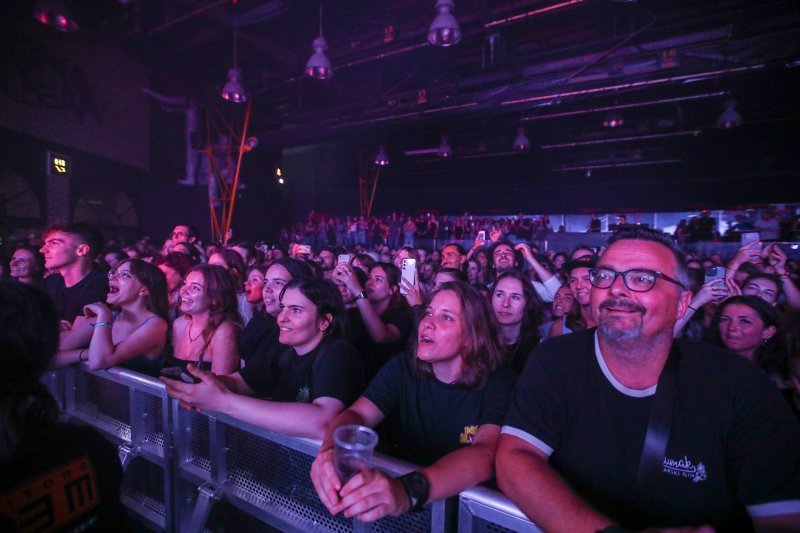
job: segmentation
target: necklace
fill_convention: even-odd
[[[196,337],[192,338],[191,332],[193,324],[193,321],[190,321],[190,324],[188,329],[187,332],[190,343],[194,342],[202,336],[202,332],[198,335]]]

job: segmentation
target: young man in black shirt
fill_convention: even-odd
[[[40,251],[44,256],[46,269],[53,273],[44,279],[44,288],[53,300],[60,318],[63,330],[70,329],[76,317],[83,316],[83,308],[88,304],[105,301],[108,290],[108,280],[105,274],[94,265],[94,260],[100,252],[103,244],[101,235],[95,229],[79,225],[50,226],[44,233],[45,242]]]

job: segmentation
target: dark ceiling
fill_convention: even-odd
[[[270,146],[287,147],[344,139],[370,148],[386,143],[393,158],[432,159],[436,154],[403,155],[405,151],[438,146],[440,136],[447,134],[458,158],[482,158],[508,154],[518,125],[523,123],[547,173],[689,164],[694,174],[736,172],[796,172],[800,109],[800,5],[796,1],[616,0],[456,0],[454,12],[464,34],[460,44],[446,49],[428,45],[425,33],[435,14],[434,0],[345,0],[324,2],[300,0],[158,0],[89,0],[79,3],[86,38],[125,49],[151,68],[153,88],[167,94],[190,94],[206,105],[220,106],[219,93],[232,62],[234,27],[239,27],[238,60],[253,107],[250,131]],[[304,78],[303,69],[319,27],[319,4],[324,6],[323,27],[335,73],[331,81]],[[714,126],[728,99],[736,100],[744,122],[732,132],[721,132]],[[625,124],[613,129],[602,127],[603,118],[613,109],[622,114]]]

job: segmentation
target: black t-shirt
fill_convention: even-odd
[[[385,365],[367,387],[364,396],[375,404],[386,417],[386,423],[381,426],[381,449],[395,456],[422,466],[430,465],[449,453],[471,443],[480,425],[487,424],[502,425],[516,378],[515,374],[508,370],[501,370],[494,373],[481,389],[472,389],[462,386],[442,383],[434,377],[417,376],[412,366],[413,362],[411,354],[402,354],[394,358]]]
[[[92,428],[63,424],[54,424],[28,436],[11,459],[0,461],[0,531],[126,531],[125,516],[120,504],[119,488],[122,478],[122,471],[115,447]]]
[[[241,332],[239,338],[239,347],[241,359],[245,362],[245,366],[251,364],[251,360],[261,357],[265,357],[270,358],[273,351],[279,350],[283,348],[278,341],[280,331],[275,317],[262,312],[254,313],[254,315]]]
[[[363,359],[367,380],[375,376],[380,368],[390,359],[407,348],[410,335],[414,327],[414,320],[413,313],[409,307],[403,306],[388,310],[381,318],[386,325],[394,325],[400,332],[399,340],[391,343],[378,344],[373,341],[367,329],[360,312],[357,308],[348,309],[348,327],[346,337]]]
[[[510,368],[517,374],[521,373],[528,358],[532,351],[539,343],[538,331],[535,335],[530,335],[514,344],[505,346],[506,354],[506,365]]]
[[[656,386],[643,390],[628,389],[613,377],[598,350],[594,329],[555,338],[539,346],[528,360],[515,391],[503,432],[521,438],[549,456],[549,463],[586,500],[627,528],[669,527],[710,524],[720,531],[748,530],[752,527],[748,514],[765,515],[800,511],[800,429],[768,377],[755,365],[741,357],[708,345],[679,341],[673,346],[680,354],[670,437],[659,483],[656,506],[649,502],[650,495],[635,490],[635,481]]]
[[[331,397],[339,400],[347,407],[358,398],[364,386],[363,368],[361,360],[350,344],[342,340],[326,340],[321,341],[318,347],[303,356],[298,356],[294,348],[286,347],[281,351],[276,351],[271,359],[260,357],[253,360],[239,373],[247,385],[259,395],[274,401],[309,403],[320,397]]]
[[[61,274],[55,273],[45,278],[44,283],[45,290],[51,297],[61,319],[71,322],[78,316],[83,316],[83,308],[87,305],[98,302],[105,302],[108,291],[108,280],[106,274],[94,267],[84,278],[71,287],[67,287]]]

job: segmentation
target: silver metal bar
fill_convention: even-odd
[[[202,532],[205,524],[212,509],[213,505],[219,501],[221,496],[221,490],[212,483],[206,483],[197,488],[199,493],[192,514],[188,523],[181,531],[184,533]]]

